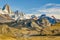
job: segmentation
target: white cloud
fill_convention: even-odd
[[[58,19],[60,19],[60,4],[54,4],[50,3],[50,4],[43,5],[45,6],[44,9],[41,9],[37,11],[41,13],[45,13],[49,16],[53,16],[52,15],[56,17]],[[50,8],[46,8],[49,6],[53,6]]]
[[[47,4],[43,6],[60,6],[60,4],[50,3]]]
[[[52,15],[56,17],[58,19],[60,19],[60,4],[59,4],[50,3],[46,4],[43,6],[39,8],[33,8],[28,11],[31,11],[31,14],[39,16],[42,14],[46,13],[47,16],[52,16]],[[29,15],[30,15],[30,14],[29,13]]]
[[[53,14],[57,13],[55,14],[60,13],[60,8],[50,8],[46,9],[38,10],[40,12],[51,13],[55,13]]]

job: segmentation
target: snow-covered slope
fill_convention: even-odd
[[[38,16],[36,17],[43,15],[41,14],[26,14],[26,16],[24,16],[28,19],[31,18],[32,15]],[[56,19],[60,19],[60,15],[54,14],[45,14],[50,17],[54,16]]]

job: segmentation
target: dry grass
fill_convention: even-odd
[[[30,34],[38,34],[41,33],[34,30],[30,30],[27,28],[18,29],[10,27],[7,26],[9,25],[4,24],[2,25],[0,25],[0,40],[59,40],[60,38],[60,36],[27,36]],[[56,25],[49,27],[48,27],[43,30],[45,30],[48,32],[44,32],[46,33],[50,32],[49,33],[51,32],[47,31],[48,30],[53,30],[57,29],[60,30],[60,23],[57,23]]]

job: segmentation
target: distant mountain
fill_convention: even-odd
[[[13,13],[14,15],[14,12],[12,12],[9,5],[7,4],[5,5],[4,5],[2,9],[0,7],[0,23],[4,23],[13,21],[12,16]]]
[[[25,14],[24,13],[17,10],[16,12],[15,10],[14,16],[15,14],[15,18],[20,20],[24,20]]]
[[[2,8],[2,10],[9,14],[11,13],[10,6],[7,4],[3,6],[5,7]]]

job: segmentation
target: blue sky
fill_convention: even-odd
[[[11,10],[15,11],[18,10],[24,12],[24,13],[34,13],[35,12],[38,13],[37,11],[43,9],[43,8],[46,9],[47,8],[53,7],[53,8],[56,7],[56,5],[60,4],[60,0],[0,0],[0,8],[2,8],[7,3],[8,5],[10,5]],[[45,12],[41,12],[41,13],[45,13]],[[55,4],[57,4],[55,5]],[[49,5],[50,4],[50,5]],[[47,5],[47,6],[46,5]],[[60,6],[59,7],[60,7]]]

